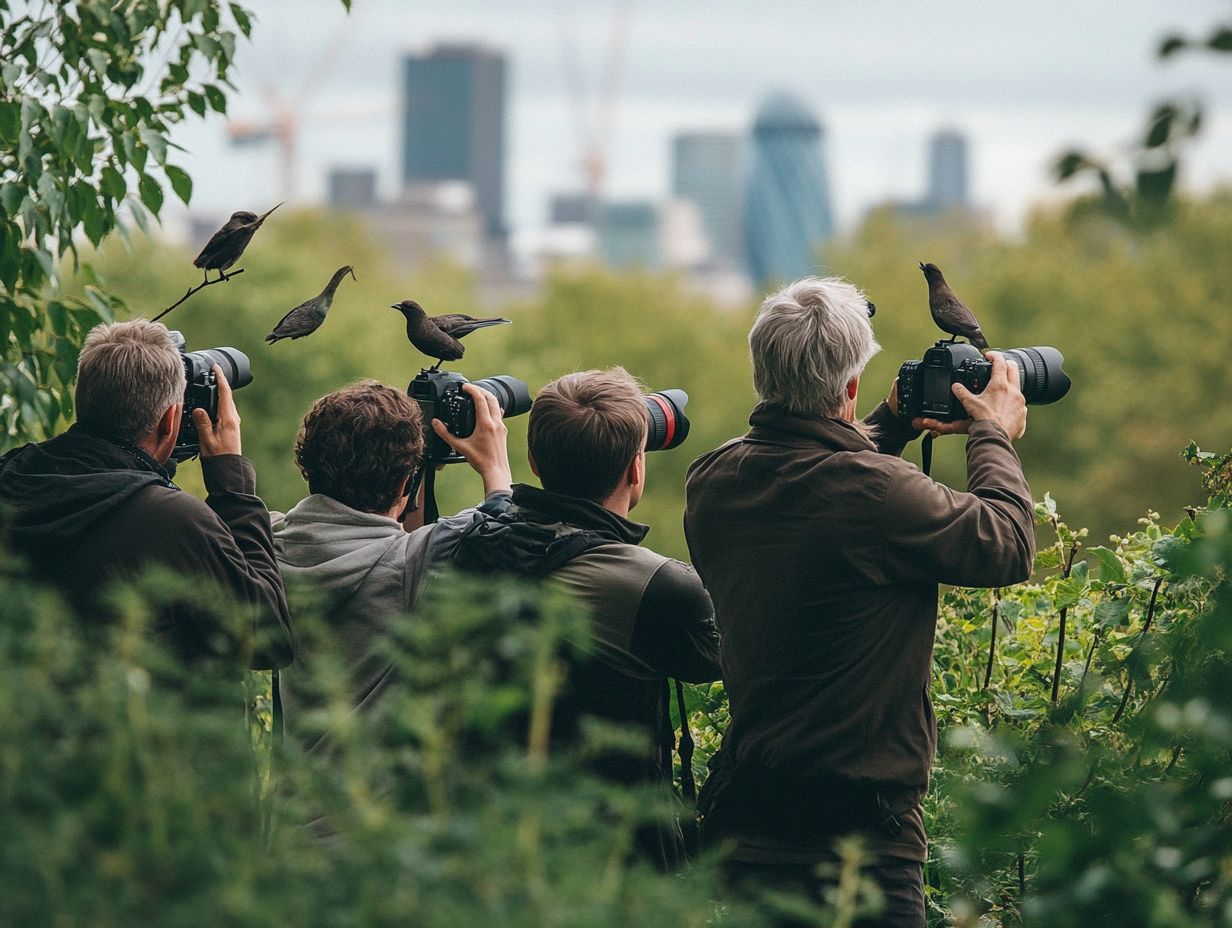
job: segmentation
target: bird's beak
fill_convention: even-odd
[[[925,269],[925,263],[921,261],[920,263],[919,261],[919,267],[923,272]]]
[[[282,205],[285,205],[281,202],[274,207],[258,218],[258,224],[263,222],[269,215]]]
[[[401,305],[399,304],[391,304],[390,308],[394,308],[396,310],[401,310]]]
[[[358,279],[352,267],[351,269],[350,267],[349,271],[354,281],[358,282]]]

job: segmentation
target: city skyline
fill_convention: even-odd
[[[1149,104],[1161,95],[1201,87],[1207,104],[1207,131],[1186,162],[1185,183],[1201,187],[1230,174],[1232,92],[1218,63],[1196,54],[1162,65],[1151,54],[1160,36],[1170,29],[1201,32],[1223,8],[1214,2],[1197,4],[1178,22],[1169,4],[1097,0],[1080,8],[1052,1],[993,13],[970,2],[929,5],[907,30],[888,4],[837,3],[818,10],[801,3],[771,2],[758,12],[739,3],[721,3],[723,16],[709,15],[690,0],[679,4],[639,3],[635,9],[611,135],[607,192],[612,199],[665,199],[670,188],[671,135],[692,130],[746,133],[758,99],[775,86],[790,88],[817,112],[827,127],[836,226],[849,231],[873,202],[914,197],[926,186],[925,136],[942,123],[957,123],[969,134],[972,161],[971,199],[992,211],[1002,229],[1012,230],[1032,203],[1070,195],[1047,177],[1048,162],[1072,143],[1107,152],[1138,133]],[[304,110],[304,201],[323,202],[328,166],[375,166],[383,197],[396,194],[398,151],[398,62],[408,49],[421,52],[440,41],[474,41],[505,48],[509,57],[509,109],[506,213],[511,227],[522,232],[545,224],[550,192],[581,186],[581,171],[561,62],[559,4],[531,0],[515,7],[462,0],[441,11],[376,0],[358,0],[349,19],[334,0],[306,0],[293,11],[267,0],[257,0],[257,44],[240,43],[233,115],[249,120],[262,117],[262,86],[272,82],[290,94],[309,72],[320,71],[319,91]],[[181,160],[197,181],[194,209],[226,211],[239,199],[263,199],[278,187],[274,152],[229,148],[222,118],[187,124],[176,137],[189,151]],[[592,3],[578,25],[579,54],[589,83],[598,81],[611,4]],[[959,35],[962,54],[941,68],[928,51],[940,35]]]

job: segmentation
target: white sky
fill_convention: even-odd
[[[1204,36],[1216,23],[1232,18],[1227,2],[1147,0],[933,0],[911,3],[886,0],[634,0],[608,158],[608,196],[663,198],[669,185],[669,139],[675,129],[745,129],[762,95],[775,88],[791,89],[815,108],[823,122],[833,201],[841,229],[850,228],[870,204],[888,198],[916,198],[924,186],[926,137],[941,124],[958,127],[969,135],[975,200],[993,210],[1003,229],[1014,229],[1032,202],[1060,195],[1046,173],[1051,160],[1070,143],[1109,153],[1141,131],[1149,104],[1169,94],[1198,92],[1207,104],[1207,125],[1181,180],[1193,188],[1232,178],[1232,57],[1189,53],[1162,63],[1153,58],[1159,39],[1170,30]],[[603,72],[613,0],[356,0],[349,21],[338,0],[246,0],[258,16],[252,44],[240,43],[233,117],[263,119],[265,86],[293,98],[312,74],[320,85],[302,104],[299,169],[301,201],[322,200],[329,165],[375,166],[385,193],[395,190],[398,168],[400,55],[442,40],[477,41],[506,50],[510,58],[506,204],[509,221],[520,232],[543,224],[549,193],[580,185],[577,136],[562,47],[567,21],[591,98]],[[215,211],[264,208],[279,192],[274,147],[236,149],[227,145],[222,118],[182,127],[176,139],[190,151],[179,158],[195,179],[194,208]]]

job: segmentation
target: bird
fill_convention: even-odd
[[[951,336],[951,343],[960,336],[966,337],[979,351],[987,351],[989,346],[977,319],[970,309],[955,295],[946,282],[940,269],[936,264],[920,262],[919,266],[927,280],[929,289],[929,305],[932,318],[938,327]]]
[[[213,235],[193,262],[195,267],[203,269],[205,280],[209,282],[208,271],[217,270],[221,280],[228,280],[226,271],[238,261],[254,234],[270,214],[283,204],[279,203],[273,208],[260,216],[249,211],[238,211],[233,213],[228,221]]]
[[[348,265],[338,269],[320,294],[300,304],[286,314],[266,337],[265,341],[272,344],[281,339],[294,339],[303,337],[312,333],[323,323],[332,304],[335,292],[346,274],[350,273],[353,279],[357,280],[352,267]]]
[[[464,355],[464,348],[459,339],[476,330],[496,325],[509,324],[511,320],[498,317],[478,319],[465,314],[446,314],[428,317],[420,305],[411,299],[391,306],[405,316],[407,338],[416,349],[428,356],[439,359],[430,370],[437,370],[443,361],[456,361]]]

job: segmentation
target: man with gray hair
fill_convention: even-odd
[[[706,833],[730,840],[729,875],[737,885],[772,886],[821,893],[818,865],[832,858],[833,839],[848,832],[864,835],[886,903],[879,925],[924,926],[922,869],[928,853],[919,802],[927,786],[937,736],[929,692],[938,585],[1003,586],[1027,579],[1035,551],[1032,498],[1011,442],[1025,432],[1026,409],[1015,368],[992,351],[990,385],[979,395],[953,387],[971,419],[955,423],[897,417],[897,388],[861,423],[854,417],[862,369],[878,350],[870,320],[874,309],[857,288],[842,279],[806,278],[766,298],[749,335],[757,397],[748,433],[695,460],[688,474],[685,526],[693,562],[713,598],[722,642],[721,662],[732,718],[702,800]],[[898,456],[923,428],[939,433],[967,432],[968,492],[950,491]]]
[[[218,368],[218,415],[215,423],[203,409],[193,410],[207,499],[203,502],[175,486],[167,469],[180,429],[186,383],[184,361],[164,324],[140,320],[96,326],[87,337],[79,357],[75,392],[77,420],[65,433],[42,443],[25,445],[0,458],[0,501],[9,516],[9,537],[16,550],[26,558],[35,576],[58,588],[84,617],[106,612],[105,591],[114,581],[135,579],[154,566],[194,578],[194,595],[165,605],[156,614],[155,630],[176,653],[188,660],[209,656],[242,659],[255,669],[276,668],[291,662],[291,626],[281,577],[275,560],[269,514],[256,493],[253,465],[241,455],[240,421],[227,380]]]

